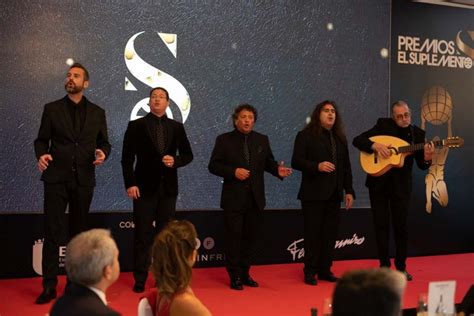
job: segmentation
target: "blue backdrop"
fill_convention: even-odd
[[[333,99],[339,104],[349,138],[372,125],[377,117],[387,115],[389,60],[381,57],[380,50],[389,44],[390,1],[206,1],[105,1],[47,0],[42,1],[13,1],[1,7],[1,75],[0,160],[0,212],[36,212],[42,210],[42,189],[32,144],[37,133],[44,103],[64,97],[63,79],[67,70],[66,60],[70,58],[85,65],[91,73],[90,87],[85,95],[106,110],[113,151],[107,162],[97,169],[98,182],[92,207],[95,211],[130,210],[132,205],[126,197],[121,174],[120,156],[124,131],[137,103],[148,96],[150,85],[128,68],[125,62],[125,47],[134,34],[143,32],[134,39],[135,52],[144,62],[160,71],[158,76],[171,75],[189,94],[190,107],[185,125],[195,156],[194,162],[180,170],[180,192],[177,209],[218,209],[221,179],[208,173],[207,165],[216,135],[232,129],[230,117],[233,107],[242,102],[253,104],[260,112],[255,130],[268,134],[277,160],[290,161],[294,138],[317,103],[324,99]],[[267,180],[267,208],[274,209],[300,208],[296,197],[301,176],[296,172],[292,177],[282,182],[270,176]],[[359,207],[368,207],[363,175],[358,166],[357,152],[350,146]],[[170,106],[174,117],[182,121],[183,115],[174,101]],[[177,35],[171,45],[159,36],[159,32]],[[176,58],[172,53],[176,43]]]

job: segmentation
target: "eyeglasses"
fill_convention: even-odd
[[[409,112],[404,112],[406,113],[396,115],[393,117],[397,120],[400,120],[407,119],[411,117],[411,113]]]

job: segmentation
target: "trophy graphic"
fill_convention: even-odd
[[[426,122],[436,126],[439,125],[447,124],[447,137],[452,138],[452,110],[453,106],[451,97],[446,89],[440,86],[433,86],[423,94],[421,108],[421,119],[422,123],[421,128],[426,131]],[[432,213],[432,197],[434,197],[442,207],[446,207],[448,203],[448,195],[447,186],[444,177],[445,165],[450,147],[444,146],[435,149],[432,160],[432,163],[425,178],[426,192],[426,212]],[[433,141],[441,140],[439,136],[434,136]]]

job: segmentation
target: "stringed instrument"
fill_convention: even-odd
[[[362,151],[360,153],[360,163],[363,170],[368,174],[372,176],[380,176],[384,174],[393,167],[399,168],[403,167],[405,157],[418,150],[423,150],[425,143],[414,144],[412,145],[402,139],[392,136],[380,135],[368,138],[373,142],[380,143],[390,147],[391,156],[387,158],[380,157],[376,152],[370,154]],[[457,137],[449,137],[443,140],[432,141],[435,147],[441,147],[446,146],[452,148],[458,148],[462,146],[464,142],[463,138]]]

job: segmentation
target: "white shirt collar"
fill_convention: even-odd
[[[89,289],[99,296],[99,298],[103,301],[104,305],[107,305],[106,296],[104,292],[98,289],[91,286],[88,286]]]

